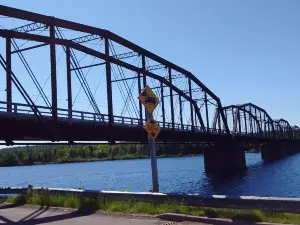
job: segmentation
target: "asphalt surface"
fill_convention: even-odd
[[[49,208],[45,207],[33,206],[14,206],[10,204],[0,204],[0,224],[22,224],[27,225],[44,224],[59,225],[57,224],[65,225],[69,224],[74,225],[116,225],[120,224],[125,225],[182,225],[202,224],[200,223],[183,222],[177,223],[157,219],[153,217],[143,217],[120,215],[105,214],[96,212],[83,213],[79,213],[71,209]]]
[[[220,220],[216,219],[204,218],[200,218],[201,223],[191,222],[172,222],[149,216],[137,216],[125,214],[108,214],[96,212],[89,212],[87,213],[81,212],[71,209],[53,208],[37,206],[27,206],[29,205],[17,206],[10,204],[2,203],[0,206],[0,224],[5,224],[10,225],[14,224],[33,225],[41,224],[50,225],[98,225],[172,225],[256,225],[264,223],[255,223],[239,221]]]

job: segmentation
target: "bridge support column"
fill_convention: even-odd
[[[262,159],[266,162],[277,160],[278,160],[284,157],[284,152],[282,148],[281,143],[278,141],[268,141],[270,142],[266,142],[261,145],[261,153]]]
[[[284,158],[284,157],[292,155],[300,151],[300,146],[298,143],[285,141],[270,141],[262,144],[261,145],[261,153],[262,159],[266,162],[277,160]]]
[[[300,144],[295,142],[284,142],[282,146],[285,156],[290,156],[300,152]]]
[[[237,143],[230,139],[224,140],[213,143],[211,143],[205,148],[204,152],[204,156],[205,172],[222,175],[229,175],[234,174],[240,171],[247,169],[244,149],[240,147]]]

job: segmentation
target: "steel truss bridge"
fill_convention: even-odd
[[[0,12],[0,50],[0,74],[3,81],[0,103],[0,122],[4,128],[0,130],[0,140],[4,140],[7,144],[13,144],[13,141],[67,141],[71,143],[75,141],[107,141],[147,142],[147,135],[142,127],[147,120],[147,115],[137,97],[145,86],[149,85],[160,99],[160,104],[154,116],[162,129],[157,142],[178,143],[205,142],[231,138],[242,141],[255,140],[261,141],[268,140],[296,141],[299,127],[290,125],[288,121],[283,119],[274,119],[262,108],[250,103],[223,107],[219,98],[192,73],[133,43],[109,31],[82,24],[0,5]]]

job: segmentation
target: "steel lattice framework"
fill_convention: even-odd
[[[4,123],[11,127],[6,133],[0,133],[0,139],[11,140],[37,139],[57,141],[62,140],[75,141],[73,140],[140,141],[148,140],[144,132],[141,136],[141,126],[147,121],[147,115],[141,104],[137,100],[137,96],[146,85],[150,86],[159,97],[161,103],[157,111],[158,122],[162,129],[161,141],[171,141],[191,142],[210,141],[217,137],[228,137],[232,134],[254,134],[266,138],[280,138],[291,139],[295,137],[293,129],[286,120],[272,120],[266,111],[252,104],[223,107],[219,98],[192,73],[133,43],[107,30],[39,14],[0,5],[0,15],[20,22],[20,26],[9,28],[5,23],[1,24],[0,35],[5,41],[5,53],[0,55],[0,64],[6,73],[5,101],[1,102],[5,113],[2,119]],[[50,70],[51,94],[46,92],[30,66],[24,54],[44,47],[48,47]],[[43,99],[43,105],[37,105],[29,92],[19,80],[19,75],[14,73],[14,66],[13,55],[18,56],[38,91],[38,98]],[[106,90],[100,96],[95,94],[99,87],[92,91],[91,86],[94,81],[88,81],[88,73],[83,72],[94,68],[103,68],[105,80],[100,90]],[[74,96],[73,77],[77,78],[80,85],[80,90],[83,90],[91,112],[85,109],[75,110],[74,105],[78,95]],[[58,86],[58,48],[63,49],[66,86]],[[67,103],[64,108],[58,107],[59,89],[66,89],[67,95]],[[13,101],[13,84],[22,96],[24,103],[17,103]],[[84,64],[79,58],[79,54],[94,58],[92,63]],[[24,117],[20,120],[12,119],[12,115],[24,116],[24,111],[32,117]],[[119,112],[114,108],[121,103],[116,98],[121,99],[124,106]],[[230,127],[229,111],[234,125]],[[31,127],[24,131],[18,127]],[[99,102],[106,105],[101,109]],[[131,127],[129,133],[128,126],[120,126],[126,124]],[[26,42],[20,45],[20,39]],[[25,110],[20,113],[22,106]],[[93,41],[97,44],[92,46]]]
[[[281,119],[272,119],[268,113],[263,109],[254,104],[250,103],[239,105],[232,105],[223,107],[224,113],[233,134],[238,135],[238,134],[251,135],[263,138],[269,138],[284,139],[289,140],[295,138],[294,132],[298,127],[292,127],[287,120]]]

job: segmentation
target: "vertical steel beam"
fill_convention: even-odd
[[[57,84],[56,65],[56,54],[55,35],[55,28],[52,24],[50,27],[50,51],[51,69],[51,82],[52,100],[52,117],[53,119],[57,119]]]
[[[194,131],[194,121],[193,110],[193,106],[191,101],[190,104],[190,109],[191,119],[192,131]],[[189,96],[192,100],[192,89],[191,80],[189,77],[188,81],[189,89]],[[218,117],[220,113],[221,112],[218,112]]]
[[[182,108],[182,100],[180,94],[179,96],[179,100],[180,114],[180,119],[181,129],[183,129],[183,123]]]
[[[171,87],[170,88],[170,96],[171,112],[171,118],[172,126],[173,130],[175,128],[174,119],[174,110],[173,95],[173,91]],[[169,81],[172,86],[172,69],[170,68],[168,68]]]
[[[143,78],[143,87],[145,88],[147,84],[147,80],[145,79],[147,79],[145,71],[146,71],[146,62],[145,57],[146,56],[142,55],[142,62]],[[148,117],[148,113],[145,107],[145,121],[147,121]]]
[[[142,104],[139,100],[139,109],[140,125],[144,124],[143,123],[143,113]],[[138,74],[138,95],[142,92],[141,83],[141,75],[138,71],[137,76]]]
[[[161,90],[161,98],[162,110],[163,124],[163,128],[165,128],[165,112],[164,97],[164,89],[163,84],[164,83],[160,82]]]
[[[267,136],[268,138],[267,127],[266,123],[267,125],[266,120],[266,116],[264,113],[263,117],[264,117],[263,121],[264,119],[264,129],[263,133],[264,131],[264,136]]]
[[[233,129],[234,133],[238,133],[237,132],[238,127],[237,129],[238,119],[239,114],[238,116],[239,110],[237,109],[236,108],[234,112],[234,110],[232,107],[232,112],[234,116],[232,117],[234,118],[233,123]]]
[[[197,129],[198,128],[197,115],[195,112],[194,117],[194,127]]]
[[[221,127],[221,117],[220,119],[221,116],[220,115],[221,113],[218,108],[218,123],[219,133],[221,133],[222,132]]]
[[[66,55],[67,73],[67,83],[68,101],[68,118],[71,119],[72,119],[72,86],[71,69],[71,60],[70,47],[66,47]]]
[[[250,111],[249,115],[250,125],[250,133],[253,134],[253,128],[252,119],[252,115],[250,114],[252,114],[251,110],[251,106],[249,106],[249,111]]]
[[[262,136],[264,131],[263,129],[263,125],[262,120],[261,111],[259,111],[259,118],[260,116],[259,123],[261,128]]]
[[[113,105],[112,88],[111,70],[111,65],[109,61],[106,61],[106,75],[107,93],[108,111],[109,124],[113,124],[114,122],[113,109]],[[109,39],[107,38],[105,38],[105,54],[108,58],[110,54],[109,47]]]
[[[268,121],[268,136],[271,137],[270,123],[270,121]]]
[[[240,111],[241,110],[237,109],[238,111],[237,115],[238,119],[239,129],[239,133],[241,133],[241,121],[240,116],[241,118]]]
[[[259,131],[259,122],[258,123],[258,125],[256,121],[256,123],[256,132],[258,135]],[[255,107],[255,118],[257,122],[258,120],[259,121],[258,118],[257,114],[257,110]]]
[[[208,103],[207,94],[205,91],[205,103],[206,115],[206,119],[207,131],[210,132],[209,126],[209,122],[208,109]]]
[[[233,124],[232,122],[233,126],[233,132],[235,129],[235,116],[234,109],[232,106],[231,110],[232,120]],[[228,122],[227,118],[226,121]]]
[[[244,119],[245,131],[246,135],[248,133],[247,131],[247,127],[246,114],[246,110],[244,106]]]
[[[213,121],[212,124],[213,129],[216,131],[217,129],[217,119],[218,113],[219,111],[217,107],[215,110]]]
[[[7,38],[6,41],[6,90],[7,112],[12,112],[12,79],[11,56],[11,38]]]
[[[228,122],[227,117],[228,119],[228,112],[227,111],[231,109],[227,109],[224,111],[223,112],[226,122]],[[218,116],[219,130],[220,133],[221,131],[221,116],[220,115],[221,113],[219,113]],[[220,112],[219,109],[217,110]]]

